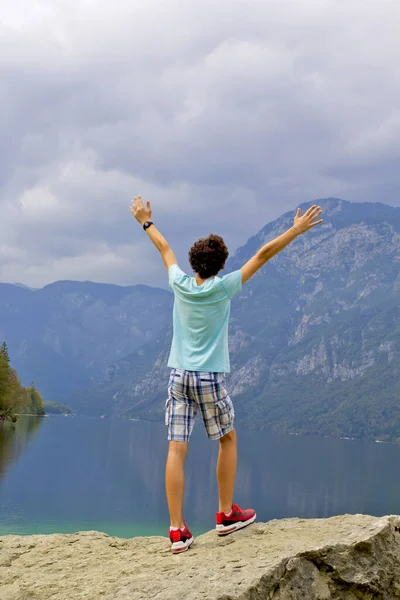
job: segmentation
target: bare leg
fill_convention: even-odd
[[[166,466],[166,491],[168,504],[170,515],[170,523],[172,527],[184,527],[182,511],[184,492],[184,465],[188,447],[188,442],[182,442],[170,441],[167,461]]]
[[[232,507],[236,474],[237,456],[236,433],[234,429],[219,439],[219,452],[216,471],[219,493],[219,512],[229,513]]]

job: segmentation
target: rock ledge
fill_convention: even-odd
[[[400,600],[400,516],[392,515],[379,518],[360,514],[347,514],[324,519],[285,519],[256,524],[221,539],[212,531],[198,537],[189,552],[173,556],[169,550],[169,541],[163,537],[148,537],[124,539],[93,531],[62,534],[19,536],[9,535],[0,537],[0,600],[145,600],[149,599],[162,600],[353,600],[365,598],[371,600]]]

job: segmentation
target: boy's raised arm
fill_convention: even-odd
[[[164,236],[159,231],[153,223],[151,226],[147,227],[146,231],[151,240],[160,252],[167,270],[174,264],[177,264],[177,260],[175,255]],[[141,196],[136,196],[132,201],[130,209],[135,218],[142,226],[147,222],[151,221],[152,212],[151,205],[149,201],[146,202],[146,208],[144,205]]]
[[[316,222],[315,220],[322,212],[319,206],[313,205],[306,212],[302,217],[300,208],[298,208],[294,221],[294,225],[281,235],[263,246],[241,269],[242,273],[242,284],[250,279],[265,263],[282,250],[300,234],[306,232],[311,228],[323,222],[322,218]]]

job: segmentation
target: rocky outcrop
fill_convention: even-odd
[[[376,517],[358,514],[337,516],[326,519],[286,519],[257,524],[221,539],[212,531],[198,537],[189,551],[180,555],[171,555],[167,538],[157,537],[122,539],[94,531],[63,534],[0,537],[0,600],[7,600],[148,600],[195,600],[199,599],[216,600],[400,600],[400,516]]]

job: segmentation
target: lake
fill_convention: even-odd
[[[143,535],[166,535],[169,523],[164,484],[164,472],[167,449],[166,429],[163,423],[80,417],[49,416],[44,418],[20,417],[15,427],[8,423],[0,425],[0,534],[65,533],[88,530],[96,530],[126,538]],[[400,445],[381,444],[370,441],[333,439],[311,436],[294,436],[244,430],[237,427],[239,455],[235,502],[242,506],[256,508],[259,521],[288,517],[317,518],[347,513],[363,513],[377,516],[400,513]],[[218,442],[209,442],[199,419],[190,442],[186,470],[185,519],[195,535],[215,527],[215,512],[218,508],[215,472]]]

